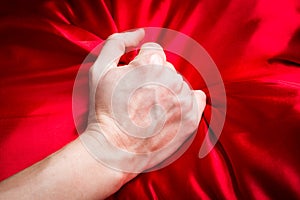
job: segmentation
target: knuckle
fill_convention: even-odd
[[[120,33],[114,33],[108,37],[107,40],[116,39],[120,39],[121,35]]]
[[[91,67],[90,68],[88,72],[90,78],[93,77],[95,71],[95,67],[93,66]]]
[[[185,123],[186,127],[189,127],[191,131],[195,130],[198,126],[199,122],[198,117],[195,113],[189,113],[188,116],[185,117]]]
[[[150,49],[159,50],[163,50],[163,49],[158,43],[152,42],[146,42],[148,43],[144,43],[141,47],[141,49]]]

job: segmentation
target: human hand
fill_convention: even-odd
[[[147,43],[142,46],[138,55],[126,66],[117,67],[119,59],[128,47],[137,46],[144,36],[144,31],[140,29],[133,32],[119,33],[111,35],[104,45],[100,54],[90,71],[90,110],[87,130],[81,137],[85,145],[97,160],[113,168],[128,172],[141,172],[153,168],[172,155],[196,130],[205,106],[205,94],[201,91],[193,91],[176,71],[172,64],[166,61],[166,57],[161,46],[155,43]]]

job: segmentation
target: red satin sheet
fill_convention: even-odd
[[[227,114],[224,128],[217,144],[213,150],[207,157],[200,159],[198,153],[208,126],[205,120],[201,121],[197,135],[192,144],[182,157],[164,169],[140,175],[120,189],[110,199],[300,199],[300,44],[300,4],[295,0],[279,0],[275,1],[261,0],[203,0],[199,1],[185,0],[146,1],[134,0],[127,1],[73,0],[37,0],[27,1],[8,0],[0,2],[0,128],[0,179],[2,180],[31,165],[57,150],[78,136],[72,116],[72,91],[75,78],[81,63],[91,50],[113,33],[140,27],[162,27],[179,31],[193,38],[203,46],[215,61],[223,78],[227,97]],[[201,78],[190,65],[181,59],[168,53],[168,58],[190,83],[194,89],[207,89]],[[209,118],[211,109],[219,109],[210,106],[209,99],[214,97],[208,93],[208,103],[203,118]],[[82,104],[82,126],[84,126],[87,112],[87,99]],[[82,87],[88,88],[87,75],[82,81]]]

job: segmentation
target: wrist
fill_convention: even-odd
[[[79,138],[73,142],[77,149],[78,149],[78,153],[79,157],[77,157],[79,165],[84,165],[80,167],[79,174],[83,174],[78,177],[79,181],[86,180],[85,185],[83,182],[82,187],[87,187],[82,189],[82,191],[86,191],[90,190],[89,194],[94,194],[93,197],[99,198],[99,196],[103,197],[103,191],[104,189],[107,197],[112,194],[122,187],[126,183],[138,175],[134,173],[129,173],[117,170],[105,165],[96,159],[82,143],[81,139]],[[101,193],[99,192],[101,187]]]

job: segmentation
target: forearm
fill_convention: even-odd
[[[136,175],[123,173],[109,168],[102,165],[91,157],[91,156],[82,145],[79,138],[61,150],[53,154],[41,161],[6,180],[0,183],[0,199],[102,199],[117,191],[123,184],[135,176]]]

